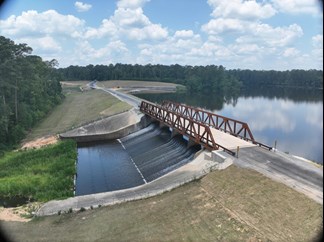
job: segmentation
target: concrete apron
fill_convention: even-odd
[[[121,190],[74,197],[63,200],[54,200],[46,203],[37,211],[36,216],[43,216],[69,212],[69,210],[78,211],[82,208],[86,209],[123,203],[124,202],[138,200],[158,195],[176,188],[184,184],[202,177],[213,170],[222,170],[233,164],[233,158],[222,155],[223,151],[213,151],[213,153],[207,151],[197,152],[196,156],[191,162],[151,182],[132,188]]]

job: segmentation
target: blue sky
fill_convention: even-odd
[[[62,1],[46,0],[9,0],[0,10],[0,34],[13,40],[17,43],[26,43],[34,49],[33,53],[40,56],[45,60],[57,59],[61,68],[71,65],[106,64],[124,63],[131,64],[145,64],[222,65],[227,69],[285,70],[296,69],[323,69],[323,14],[321,4],[316,0],[264,0],[260,1],[230,0],[96,0],[78,1],[66,0]]]

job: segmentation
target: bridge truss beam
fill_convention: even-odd
[[[192,107],[182,104],[170,101],[163,101],[162,107],[166,109],[188,118],[205,124],[216,129],[230,134],[234,136],[264,147],[270,149],[272,148],[255,140],[249,127],[247,123],[237,120],[223,116],[213,113],[200,109]]]
[[[236,153],[216,143],[214,139],[211,131],[209,126],[201,122],[196,121],[190,117],[182,115],[182,114],[169,109],[163,106],[157,105],[144,101],[141,102],[140,110],[147,115],[155,119],[177,131],[181,134],[186,136],[193,141],[203,146],[209,150],[216,150],[220,148],[224,149],[227,152],[233,155]]]

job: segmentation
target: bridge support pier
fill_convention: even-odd
[[[173,129],[172,128],[171,138],[175,137],[177,135],[181,135],[177,130]]]
[[[159,122],[159,128],[161,128],[168,127],[169,129],[169,126],[161,122]]]
[[[188,141],[187,148],[191,148],[189,147],[193,146],[198,144],[194,141],[190,139]]]

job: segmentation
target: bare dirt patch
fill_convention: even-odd
[[[17,207],[12,207],[8,208],[0,207],[0,221],[6,221],[23,222],[27,222],[31,221],[34,216],[35,211],[38,210],[43,203],[37,202],[33,202]]]
[[[46,137],[42,137],[32,141],[30,141],[24,144],[23,145],[21,149],[25,149],[38,148],[48,145],[57,143],[59,139],[57,135],[51,135],[53,136]]]
[[[19,210],[16,208],[2,208],[4,207],[0,208],[0,220],[5,221],[10,221],[23,222],[27,222],[31,220],[31,218],[24,218],[20,215],[24,213],[24,211],[20,210]]]

